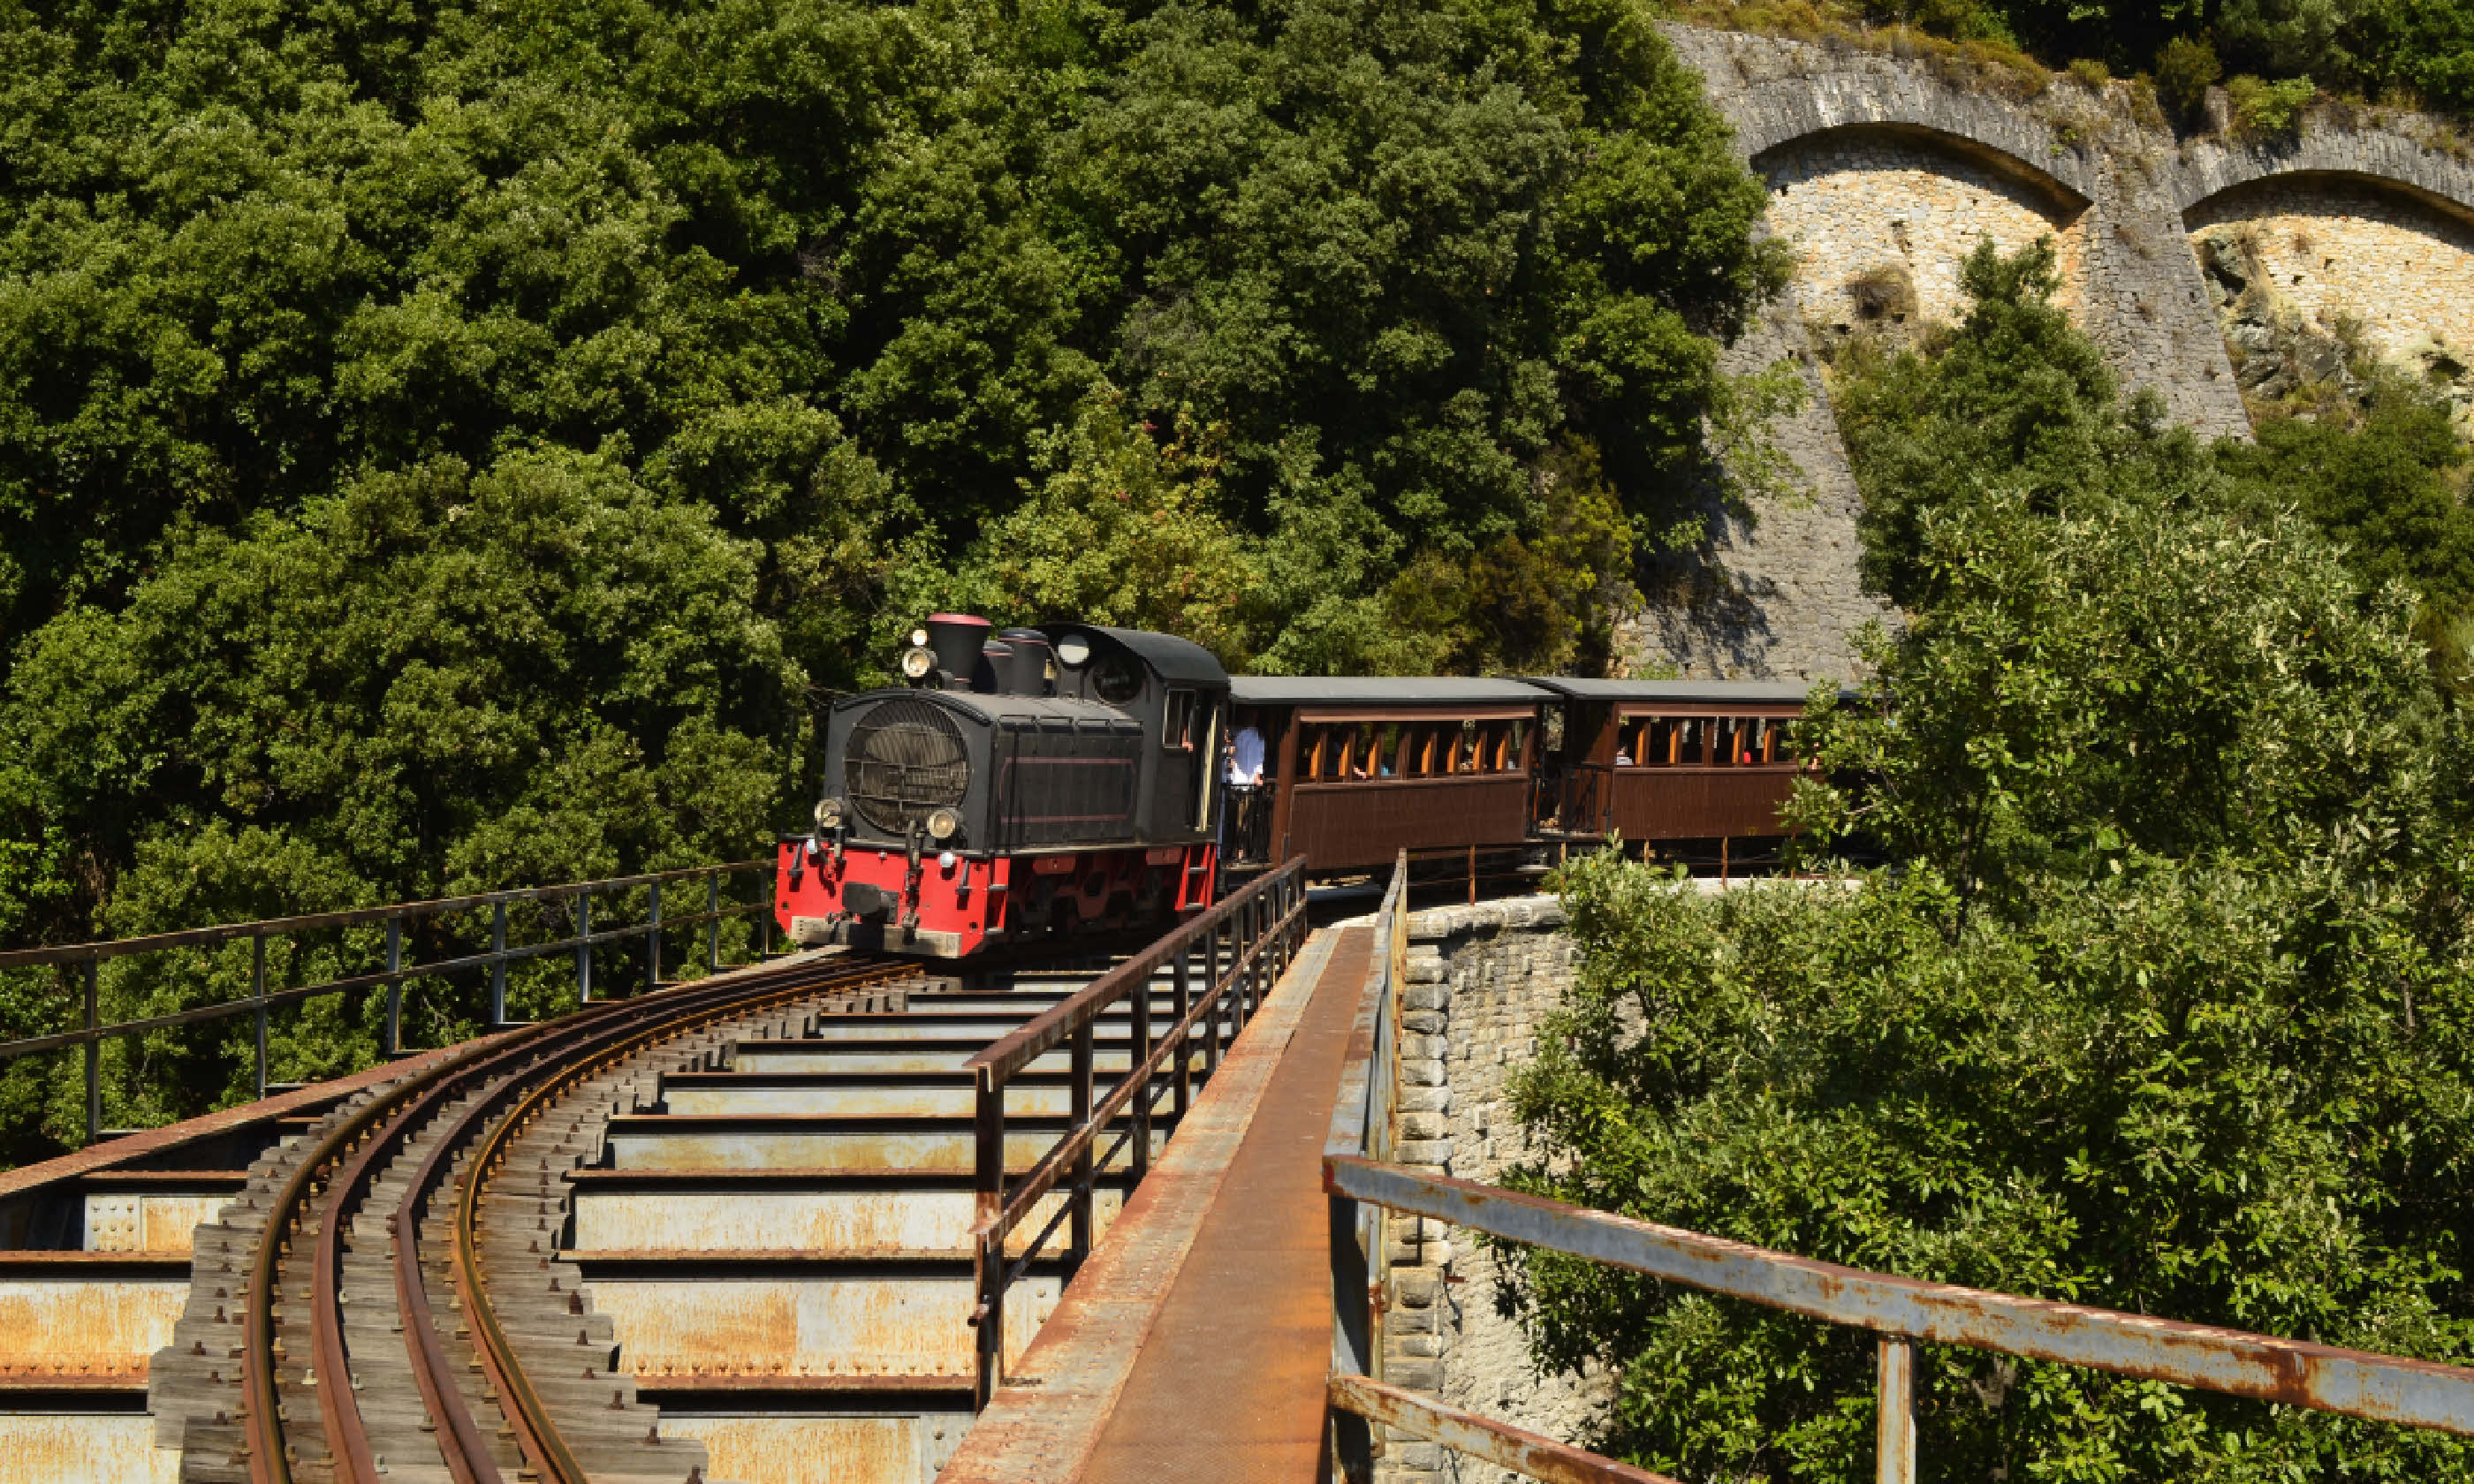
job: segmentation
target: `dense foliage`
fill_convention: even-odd
[[[1761,398],[1719,377],[1717,346],[1784,276],[1783,252],[1752,241],[1763,192],[1734,160],[1718,119],[1632,0],[1294,0],[1280,5],[693,0],[676,6],[188,0],[32,0],[10,9],[0,72],[0,942],[58,940],[742,855],[786,810],[828,693],[881,678],[890,636],[930,607],[968,602],[1005,619],[1080,613],[1191,632],[1237,664],[1334,671],[1584,660],[1643,534],[1687,541],[1706,478],[1705,418],[1734,437]],[[230,1096],[248,1078],[204,1031],[148,1042],[108,1098],[109,1122]],[[69,989],[40,974],[0,980],[0,1039],[60,1024]],[[355,1008],[284,1052],[279,1075],[369,1057],[367,1016]],[[17,1068],[2,1160],[30,1150],[38,1069]],[[108,1015],[209,993],[109,981]]]
[[[1966,268],[1977,306],[1939,357],[1907,359],[1851,392],[1848,426],[1870,504],[1866,555],[1911,620],[1869,641],[1878,672],[1853,706],[1827,706],[1806,735],[1838,783],[1801,785],[1797,815],[1819,843],[1864,832],[1904,864],[1847,883],[1701,896],[1644,867],[1599,859],[1565,873],[1583,977],[1517,1096],[1535,1142],[1525,1183],[1584,1203],[1877,1270],[2435,1358],[2474,1359],[2464,1214],[2474,1183],[2474,948],[2465,916],[2466,739],[2434,687],[2410,589],[2366,585],[2315,520],[2125,400],[2050,303],[2045,253],[2001,261],[1987,247]],[[1575,1263],[1530,1259],[1532,1319],[1547,1360],[1603,1359],[1619,1380],[1608,1446],[1682,1477],[1861,1479],[1872,1471],[1872,1350],[1865,1336]],[[2466,1469],[2462,1442],[1964,1350],[1928,1348],[1920,1383],[1921,1453],[1928,1477],[2081,1480],[2433,1479]]]

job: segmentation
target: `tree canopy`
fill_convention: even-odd
[[[1729,417],[1718,347],[1785,277],[1783,250],[1753,239],[1764,200],[1698,88],[1633,0],[1284,0],[1284,4],[788,0],[612,4],[31,0],[11,9],[0,67],[0,938],[48,942],[743,855],[804,790],[822,700],[885,677],[893,635],[930,608],[969,602],[1007,620],[1079,613],[1189,632],[1235,665],[1326,672],[1574,663],[1600,654],[1634,540],[1702,508],[1704,416]],[[241,1074],[206,1058],[155,1088],[115,1081],[108,1117],[163,1114],[240,1093]],[[65,986],[0,983],[0,1037],[59,1028]],[[365,1062],[375,1047],[357,1011],[283,1053],[302,1068]],[[75,1126],[67,1108],[38,1136],[21,1099],[8,1139],[22,1153]],[[144,997],[114,980],[110,1014]]]
[[[1908,610],[1904,627],[1867,639],[1876,673],[1849,705],[1821,690],[1802,735],[1829,780],[1802,782],[1793,813],[1819,849],[1861,832],[1901,864],[1837,883],[1701,895],[1646,867],[1600,857],[1562,878],[1583,951],[1581,980],[1516,1094],[1533,1141],[1522,1183],[1576,1201],[1864,1268],[2433,1359],[2474,1359],[2465,1211],[2474,1167],[2474,944],[2466,915],[2467,738],[2435,684],[2415,595],[2257,476],[2276,447],[2228,462],[2122,396],[2050,301],[2047,252],[2000,258],[1988,245],[1967,266],[1974,309],[1940,350],[1859,368],[1841,397],[1867,510],[1867,566]],[[1873,1471],[1873,1359],[1867,1336],[1589,1266],[1529,1256],[1524,1295],[1543,1359],[1605,1361],[1619,1389],[1606,1445],[1677,1476],[1857,1480]],[[2463,1471],[2462,1441],[1963,1350],[1928,1346],[1919,1364],[1920,1453],[1947,1477],[2075,1480],[2433,1478]]]

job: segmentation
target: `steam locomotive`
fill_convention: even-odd
[[[837,701],[828,717],[823,788],[811,835],[780,844],[775,912],[788,937],[805,946],[837,944],[942,956],[969,955],[988,945],[1161,921],[1211,904],[1218,885],[1219,759],[1228,707],[1229,677],[1207,650],[1171,635],[1080,624],[994,632],[982,617],[938,613],[914,632],[901,666],[912,688],[865,692]]]
[[[791,940],[943,956],[970,955],[991,945],[1168,922],[1212,903],[1227,882],[1301,855],[1312,876],[1379,874],[1405,850],[1415,879],[1526,882],[1576,850],[1621,849],[1718,874],[1775,867],[1783,834],[1778,811],[1807,764],[1788,742],[1808,692],[1802,682],[1553,679],[1231,677],[1200,646],[1164,634],[1074,623],[994,632],[983,618],[938,613],[913,634],[901,666],[911,686],[846,697],[829,714],[823,788],[812,830],[779,847],[776,917]]]

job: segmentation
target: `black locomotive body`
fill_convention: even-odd
[[[990,634],[984,620],[944,613],[929,620],[904,662],[915,688],[869,692],[838,701],[828,717],[824,783],[813,834],[781,847],[776,908],[785,928],[800,944],[846,943],[946,955],[969,954],[984,945],[1166,920],[1213,900],[1218,874],[1219,756],[1227,708],[1227,675],[1206,650],[1169,635],[1076,624]]]

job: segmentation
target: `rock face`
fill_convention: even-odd
[[[2357,367],[2381,360],[2435,384],[2465,410],[2474,402],[2474,179],[2444,129],[2415,114],[2321,109],[2290,140],[2177,135],[2127,84],[2097,89],[1852,44],[1788,41],[1668,24],[1663,30],[1734,130],[1737,151],[1772,189],[1768,227],[1792,245],[1799,269],[1788,294],[1727,352],[1723,365],[1739,374],[1785,360],[1812,392],[1807,408],[1774,430],[1801,476],[1795,497],[1757,501],[1747,519],[1709,507],[1719,535],[1696,559],[1640,573],[1647,608],[1622,633],[1634,664],[1720,679],[1848,679],[1857,671],[1851,634],[1867,619],[1895,617],[1857,582],[1857,493],[1814,360],[1851,335],[1911,336],[1959,312],[1956,263],[1984,237],[2009,251],[2050,234],[2064,280],[2059,299],[2131,388],[2154,392],[2171,417],[2205,437],[2249,437],[2252,415],[2357,386]]]

